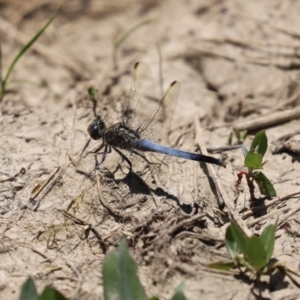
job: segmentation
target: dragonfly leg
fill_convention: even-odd
[[[149,169],[152,177],[155,181],[157,184],[158,182],[158,181],[155,175],[155,174],[154,170],[153,165],[158,164],[156,165],[160,165],[160,163],[157,163],[151,162],[141,153],[135,150],[132,150],[133,153],[141,157],[146,162]]]
[[[118,149],[114,147],[112,148],[126,161],[129,166],[129,185],[131,188],[132,176],[132,164],[128,158]]]
[[[100,169],[101,164],[105,161],[106,157],[107,152],[108,153],[111,153],[111,147],[109,145],[105,144],[105,147],[103,152],[101,152],[95,153],[95,169],[98,170]],[[99,156],[97,155],[102,155],[101,161],[99,162],[97,158]],[[101,148],[103,147],[99,148],[98,147],[98,152]]]

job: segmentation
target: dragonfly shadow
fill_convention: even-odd
[[[163,190],[162,188],[158,187],[154,190],[151,191],[158,196],[163,197],[164,197],[168,200],[172,200],[172,201],[176,202],[177,205],[184,213],[189,214],[196,208],[197,210],[199,207],[199,205],[195,203],[194,203],[193,207],[192,205],[183,203],[181,204],[178,197]]]
[[[152,193],[160,197],[164,197],[168,200],[174,201],[180,209],[184,212],[188,214],[192,212],[194,208],[197,208],[197,205],[191,206],[193,205],[185,204],[181,204],[178,197],[165,191],[162,187],[158,187],[154,189],[149,186],[146,181],[145,181],[137,174],[133,172],[131,174],[127,172],[126,176],[121,179],[114,179],[115,183],[118,184],[123,183],[127,185],[129,187],[131,194],[140,194],[149,195]]]
[[[151,189],[147,183],[137,174],[134,172],[130,172],[125,175],[126,176],[119,179],[115,179],[114,177],[114,180],[117,185],[121,183],[122,183],[128,186],[129,189],[131,194],[142,194],[149,195],[151,191]]]

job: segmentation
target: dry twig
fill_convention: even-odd
[[[244,226],[243,222],[239,215],[235,212],[233,202],[229,199],[225,190],[221,182],[217,176],[216,175],[214,169],[212,165],[208,166],[212,175],[212,177],[215,183],[228,210],[231,217],[231,218],[235,220],[248,236],[251,236],[251,233],[246,226]],[[208,155],[206,148],[204,144],[204,140],[202,131],[199,119],[199,116],[195,115],[194,120],[195,129],[196,133],[196,139],[195,137],[196,142],[199,146],[202,154],[204,155]]]
[[[296,108],[274,113],[267,115],[261,116],[254,119],[239,122],[234,125],[234,129],[238,131],[242,131],[244,130],[251,131],[261,129],[272,126],[291,121],[292,120],[300,118],[300,107]]]

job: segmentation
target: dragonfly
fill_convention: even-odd
[[[121,122],[115,124],[107,127],[105,122],[98,115],[87,128],[88,133],[93,140],[102,140],[102,146],[105,147],[102,160],[98,165],[98,168],[105,159],[107,154],[113,150],[119,154],[129,165],[129,172],[132,172],[132,163],[126,156],[123,151],[129,152],[144,158],[143,152],[152,152],[199,162],[207,163],[225,167],[227,163],[214,157],[191,152],[184,151],[159,144],[146,137],[151,130],[151,127],[167,118],[166,113],[169,107],[174,107],[180,92],[180,83],[177,81],[173,81],[165,93],[149,112],[147,108],[147,104],[141,106],[142,96],[144,94],[144,100],[151,101],[151,97],[142,91],[145,80],[152,77],[148,65],[142,62],[138,62],[134,64],[133,73],[133,77],[131,89],[125,100],[123,105],[122,118]],[[153,135],[158,134],[157,128]],[[137,106],[141,107],[138,110]]]
[[[140,174],[145,175],[148,169],[143,169],[144,173],[134,173],[132,166],[137,169],[145,165],[149,167],[151,177],[162,181],[166,178],[160,178],[157,168],[151,167],[155,164],[146,157],[147,152],[167,155],[161,165],[166,165],[165,160],[172,156],[194,161],[203,162],[225,167],[225,162],[216,158],[168,147],[168,131],[175,109],[180,90],[180,82],[173,81],[163,96],[158,100],[154,93],[155,85],[149,66],[141,61],[134,65],[131,87],[127,95],[121,99],[121,108],[118,101],[112,101],[107,97],[101,100],[103,119],[97,113],[94,106],[94,119],[87,128],[89,135],[95,142],[87,149],[83,150],[83,154],[64,168],[58,170],[41,188],[37,187],[37,191],[30,199],[37,202],[36,208],[41,212],[41,224],[46,220],[52,220],[50,228],[45,228],[41,238],[48,242],[51,247],[61,243],[65,240],[69,241],[74,239],[74,249],[78,242],[76,237],[78,231],[76,225],[92,224],[100,230],[107,227],[108,212],[104,205],[99,205],[99,201],[105,201],[106,204],[118,207],[117,211],[125,211],[139,220],[141,210],[148,213],[156,206],[152,200],[145,203],[138,208],[140,202],[127,191],[127,180],[123,180],[123,172],[119,173],[115,170],[123,171],[122,165],[129,165],[129,181],[130,189],[134,187],[131,174],[138,174],[134,178],[145,184],[148,192],[147,178],[140,181]],[[121,208],[127,203],[134,203],[127,208]],[[113,176],[102,176],[99,172],[104,174]],[[140,160],[147,164],[139,164]],[[121,122],[115,122],[119,118]],[[135,191],[139,191],[138,185]],[[126,201],[115,201],[121,199]],[[109,105],[111,109],[106,109]]]

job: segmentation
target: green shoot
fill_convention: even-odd
[[[143,299],[147,300],[148,299],[142,286],[139,281],[137,275],[135,262],[133,260],[130,256],[128,252],[125,239],[123,239],[120,244],[117,252],[112,252],[107,254],[104,261],[103,268],[103,275],[104,297],[105,300],[114,299]]]
[[[103,266],[103,275],[104,297],[105,300],[116,299],[114,300],[144,299],[159,300],[159,298],[155,297],[148,298],[138,278],[136,270],[136,265],[134,261],[129,254],[128,251],[125,239],[122,239],[120,243],[118,250],[115,252],[108,253],[105,258]],[[186,300],[182,290],[183,288],[181,284],[177,289],[171,300]]]
[[[254,194],[255,190],[254,182],[256,183],[259,189],[261,194],[265,195],[268,197],[276,197],[276,192],[272,184],[268,178],[260,171],[254,171],[263,168],[264,163],[263,158],[267,150],[267,146],[268,142],[267,137],[264,131],[258,132],[253,140],[249,150],[244,147],[242,148],[243,154],[245,158],[244,162],[244,166],[248,168],[248,172],[242,172],[238,173],[238,180],[236,186],[238,186],[241,182],[243,174],[245,175],[247,183],[249,188],[250,194],[250,200],[255,201],[256,199]]]
[[[247,134],[247,130],[243,130],[245,131],[238,131],[230,132],[228,139],[228,145],[232,145],[233,143],[233,136],[234,138],[234,135],[237,140],[237,144],[242,144],[245,139]]]
[[[249,272],[252,274],[251,278],[255,280],[255,283],[259,282],[261,275],[272,275],[277,270],[290,278],[293,283],[300,289],[300,284],[294,279],[292,275],[300,277],[300,273],[289,268],[272,257],[274,249],[275,238],[275,234],[278,223],[278,219],[274,225],[270,225],[265,228],[260,236],[255,235],[248,237],[238,225],[235,221],[232,220],[226,231],[225,244],[232,260],[213,263],[208,265],[211,268],[221,270],[229,270],[238,268],[243,272]]]
[[[46,286],[41,295],[38,295],[33,279],[30,276],[23,285],[21,290],[21,294],[19,300],[50,300],[48,299],[55,300],[68,300],[62,294],[53,288],[49,286]]]
[[[49,20],[33,37],[27,44],[23,46],[19,52],[9,66],[5,76],[2,79],[2,69],[0,64],[0,102],[1,102],[5,93],[7,83],[10,75],[13,69],[18,61],[32,45],[44,32],[57,16],[61,10],[66,0],[64,0],[53,15]],[[2,61],[2,53],[0,48],[0,61]]]
[[[136,264],[129,254],[125,238],[123,238],[120,243],[118,250],[107,254],[104,261],[102,271],[103,276],[104,298],[106,300],[129,300],[133,299],[146,300],[159,300],[159,297],[154,297],[148,298],[141,284],[137,275]],[[56,290],[48,286],[44,289],[41,295],[38,295],[33,279],[29,277],[24,284],[21,291],[20,300],[47,300],[51,299],[56,300],[66,300],[66,298]],[[183,283],[176,290],[171,300],[186,300],[183,291]]]
[[[271,274],[274,270],[274,266],[277,267],[272,258],[274,248],[275,236],[277,225],[277,220],[275,224],[267,226],[259,237],[255,235],[248,237],[234,220],[231,222],[226,231],[225,244],[228,251],[231,257],[230,261],[214,263],[209,265],[209,267],[222,270],[229,270],[235,268],[244,268],[246,272],[251,272],[254,276],[257,281],[262,274]]]

